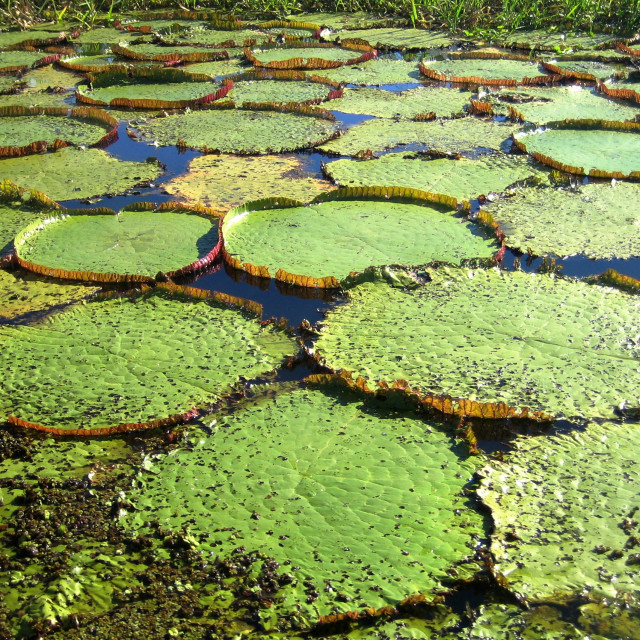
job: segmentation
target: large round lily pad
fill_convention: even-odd
[[[294,341],[271,327],[262,328],[255,318],[247,316],[238,309],[205,300],[182,299],[156,289],[139,298],[120,298],[96,301],[74,307],[37,326],[0,327],[0,361],[5,372],[0,398],[0,410],[3,417],[12,414],[23,420],[61,429],[92,428],[154,420],[190,410],[192,405],[213,402],[242,376],[252,378],[279,365],[284,356],[296,350]]]
[[[336,133],[337,127],[335,123],[328,120],[295,114],[263,111],[255,112],[240,110],[204,110],[154,119],[147,124],[139,125],[144,141],[156,141],[161,145],[175,145],[181,140],[189,147],[209,149],[227,153],[248,153],[253,154],[278,153],[316,146],[330,138]]]
[[[461,490],[473,474],[473,466],[459,446],[432,424],[417,419],[414,414],[400,412],[388,413],[362,407],[354,398],[301,389],[250,403],[218,421],[211,435],[200,437],[193,447],[156,460],[149,460],[140,474],[144,481],[128,493],[138,509],[128,517],[128,527],[137,528],[152,519],[175,530],[187,525],[202,548],[223,556],[240,547],[270,555],[291,575],[290,585],[278,590],[273,606],[261,614],[268,630],[277,624],[277,617],[296,612],[299,624],[307,624],[334,610],[346,611],[368,606],[394,605],[411,593],[432,591],[453,564],[472,558],[475,536],[483,536],[482,516],[466,507]]]
[[[46,215],[45,211],[49,210],[53,207],[32,207],[26,206],[21,202],[8,202],[6,198],[2,198],[3,202],[0,202],[0,258],[6,257],[13,252],[13,241],[17,233],[25,227]]]
[[[592,173],[596,176],[611,177],[626,177],[636,172],[640,175],[640,124],[634,123],[628,125],[626,130],[614,123],[605,123],[585,121],[577,121],[573,124],[552,123],[545,130],[536,130],[517,134],[516,141],[519,147],[544,162],[561,169],[577,174]]]
[[[300,63],[295,66],[295,68],[318,68],[314,60],[344,63],[360,57],[361,53],[349,49],[345,49],[337,46],[315,47],[305,47],[285,48],[270,48],[262,50],[255,50],[252,52],[260,66],[268,65],[272,63],[278,63],[295,59],[300,59]]]
[[[351,302],[329,312],[316,347],[332,369],[345,368],[365,377],[372,387],[377,380],[405,379],[418,389],[486,402],[498,402],[564,416],[612,416],[620,402],[638,403],[640,377],[637,316],[640,298],[610,288],[534,274],[446,268],[427,269],[431,281],[413,290],[396,289],[382,280],[362,283],[350,291]]]
[[[459,200],[469,199],[491,192],[499,192],[516,182],[544,174],[526,157],[500,154],[493,154],[473,160],[463,158],[455,160],[447,159],[432,159],[417,154],[405,153],[390,153],[375,159],[366,161],[343,159],[327,163],[323,169],[339,186],[355,186],[394,185],[420,189],[450,195]]]
[[[190,64],[184,67],[185,71],[192,73],[204,74],[216,78],[222,78],[246,71],[246,67],[243,60],[239,58],[232,58],[228,60],[201,62]]]
[[[447,47],[454,43],[454,38],[444,32],[410,28],[376,28],[372,29],[360,29],[338,30],[332,37],[338,37],[342,39],[362,39],[375,48],[412,50]]]
[[[55,200],[66,200],[101,195],[107,193],[121,193],[138,184],[155,179],[163,172],[158,164],[118,160],[101,149],[78,149],[67,147],[53,153],[33,155],[21,158],[9,158],[0,160],[0,174],[25,188],[34,189],[45,193]]]
[[[75,214],[71,211],[54,212],[44,223],[33,225],[16,240],[17,255],[22,260],[43,267],[45,271],[91,272],[98,275],[125,274],[155,276],[159,271],[169,273],[177,271],[208,256],[218,245],[218,217],[200,215],[187,210],[157,210],[153,211],[123,211],[117,214]]]
[[[496,529],[492,539],[492,550],[496,559],[496,570],[504,573],[515,592],[530,600],[552,597],[556,592],[589,592],[594,599],[600,596],[625,598],[636,603],[640,600],[640,565],[638,561],[638,497],[636,489],[640,476],[638,465],[638,424],[590,424],[585,431],[553,437],[519,440],[505,462],[494,461],[481,472],[484,477],[478,493],[492,514]]]
[[[45,113],[40,115],[30,114],[15,116],[9,116],[2,113],[0,119],[0,147],[22,147],[36,141],[44,141],[49,145],[57,139],[62,140],[71,144],[90,146],[100,141],[114,126],[86,120],[88,119],[58,114]]]
[[[428,70],[444,76],[449,81],[455,81],[455,79],[481,79],[487,81],[497,81],[512,80],[519,82],[546,75],[539,61],[528,61],[512,59],[507,56],[503,57],[486,59],[480,58],[455,58],[444,60],[423,60],[421,65]]]
[[[89,285],[64,284],[30,274],[16,271],[9,272],[4,270],[0,270],[0,322],[19,319],[35,312],[40,312],[73,302],[89,296],[99,290]]]
[[[496,112],[510,113],[512,117],[537,124],[541,124],[566,118],[601,119],[620,121],[633,120],[640,111],[640,106],[611,100],[602,95],[580,85],[572,85],[563,87],[543,88],[531,88],[512,90],[503,90],[490,94],[486,97],[494,106]]]
[[[410,204],[367,199],[355,200],[350,199],[288,208],[260,210],[260,202],[248,204],[228,213],[223,224],[225,252],[241,263],[267,267],[269,273],[279,279],[278,271],[314,278],[332,277],[342,281],[350,272],[363,270],[372,265],[399,264],[419,264],[434,260],[457,263],[466,258],[484,257],[489,258],[500,249],[497,240],[484,233],[475,225],[455,217],[450,209],[445,213],[427,200],[422,203]]]
[[[628,258],[640,255],[640,212],[636,209],[640,196],[640,187],[633,183],[618,182],[617,184],[593,184],[583,185],[577,190],[546,187],[530,188],[519,190],[510,197],[501,199],[485,207],[506,234],[506,244],[525,253],[529,249],[536,255],[554,254],[561,256],[584,254],[593,259],[616,258]]]
[[[2,51],[0,54],[0,70],[7,68],[20,67],[31,67],[34,63],[43,58],[46,54],[42,52],[32,51]]]
[[[481,148],[499,149],[508,143],[508,138],[516,128],[511,124],[485,120],[472,117],[450,120],[442,120],[429,122],[398,121],[377,119],[352,127],[341,137],[321,145],[320,150],[343,155],[356,155],[361,152],[371,151],[375,153],[401,145],[418,144],[426,148],[447,152],[470,151]]]
[[[335,81],[347,84],[366,85],[397,84],[404,83],[416,83],[421,81],[417,62],[412,62],[382,57],[353,66],[347,66],[323,71],[323,75]]]
[[[190,162],[188,173],[163,184],[163,188],[168,192],[191,204],[201,204],[225,211],[232,207],[252,200],[275,197],[284,197],[308,202],[319,194],[336,188],[328,181],[319,178],[318,173],[310,170],[306,165],[304,158],[289,155],[249,156],[219,155],[207,155],[195,158]]]
[[[586,50],[598,48],[615,39],[610,33],[569,32],[559,29],[551,32],[543,29],[536,30],[517,30],[502,37],[501,41],[505,46],[527,50],[554,51]]]
[[[291,102],[302,103],[310,101],[313,103],[325,100],[331,90],[331,87],[321,83],[308,82],[303,80],[297,81],[260,80],[256,81],[237,81],[228,96],[239,104],[246,102]]]
[[[73,99],[73,92],[69,91],[62,93],[46,91],[26,91],[16,94],[0,95],[0,108],[17,106],[28,107],[64,107],[68,108],[73,105],[69,104]]]
[[[378,89],[370,88],[346,89],[342,98],[332,101],[329,107],[333,110],[349,113],[364,114],[386,118],[397,117],[412,118],[423,113],[433,113],[437,116],[450,116],[463,113],[465,107],[469,105],[470,92],[444,88],[421,87],[400,93],[390,92]]]

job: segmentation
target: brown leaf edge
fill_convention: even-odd
[[[454,84],[473,85],[506,86],[510,87],[521,86],[548,86],[556,84],[563,78],[559,75],[542,75],[518,79],[483,78],[478,76],[459,77],[455,76],[449,76],[431,69],[421,62],[417,65],[421,73],[428,79],[443,82],[449,82]],[[474,59],[513,60],[517,61],[542,63],[540,59],[525,56],[487,52],[464,52],[450,54],[451,60]]]
[[[640,134],[640,123],[599,120],[593,119],[564,119],[566,120],[549,122],[544,125],[547,130],[555,129],[576,130],[601,130],[625,132]],[[584,167],[578,167],[567,165],[539,152],[529,152],[523,139],[532,131],[537,130],[535,126],[526,127],[520,132],[511,136],[514,146],[523,153],[527,153],[540,162],[560,171],[577,175],[586,175]],[[640,180],[640,170],[624,174],[618,171],[611,172],[593,168],[588,173],[589,177],[609,179],[623,179]]]
[[[223,22],[233,23],[240,26],[236,28],[243,28],[242,23],[235,15],[210,11],[198,11],[183,9],[177,9],[166,11],[145,11],[136,16],[138,22],[161,20],[177,20]],[[129,30],[128,25],[123,25],[118,19],[114,19],[114,28],[130,31],[136,31],[135,27]],[[121,26],[116,25],[117,21]]]
[[[42,432],[57,436],[76,437],[95,437],[174,426],[180,424],[184,424],[201,417],[210,412],[210,407],[199,408],[195,407],[183,413],[171,415],[165,418],[155,419],[138,423],[121,423],[113,426],[90,429],[63,429],[44,425],[24,420],[14,415],[9,415],[6,420],[11,425],[24,429]],[[152,287],[142,285],[141,289],[136,291],[122,292],[115,291],[101,294],[95,297],[95,301],[126,297],[132,299],[151,293],[192,301],[204,301],[215,306],[240,309],[259,319],[262,317],[262,307],[259,303],[227,294],[218,292],[211,293],[204,290],[176,285],[171,283],[157,283]],[[276,325],[280,330],[284,330],[282,326]]]
[[[20,249],[25,240],[42,229],[44,225],[57,221],[62,217],[82,215],[118,215],[115,211],[104,207],[92,209],[57,209],[52,217],[42,220],[37,220],[26,227],[15,237],[13,262],[25,269],[37,274],[59,279],[99,283],[119,284],[126,283],[155,284],[158,277],[165,278],[172,278],[199,273],[212,264],[218,257],[222,251],[223,243],[222,234],[220,229],[222,218],[220,212],[202,207],[190,207],[177,203],[164,203],[158,206],[152,203],[141,202],[125,207],[121,211],[147,211],[151,213],[163,211],[175,211],[189,213],[210,219],[215,217],[218,221],[218,240],[215,246],[203,257],[179,269],[163,274],[159,274],[155,277],[137,274],[123,274],[61,269],[46,266],[26,260],[19,255]]]
[[[636,294],[640,294],[640,280],[634,278],[620,273],[613,269],[609,269],[601,274],[588,278],[588,281],[593,283],[611,286]]]
[[[57,116],[76,119],[102,125],[108,130],[102,138],[88,146],[95,147],[103,147],[118,139],[118,121],[103,110],[90,107],[82,107],[71,109],[64,107],[39,107],[17,106],[5,106],[0,108],[0,117],[23,117],[37,115]],[[22,147],[6,146],[0,148],[0,157],[20,157],[52,150],[54,151],[72,144],[65,141],[57,139],[49,145],[46,141],[35,141]]]
[[[617,99],[628,100],[636,103],[640,103],[640,93],[637,92],[630,89],[623,88],[617,89],[614,87],[609,87],[602,82],[598,82],[595,88],[599,91],[610,97]]]
[[[532,411],[525,407],[520,411],[502,402],[480,402],[464,398],[454,398],[446,394],[422,393],[411,388],[407,380],[396,380],[390,384],[384,381],[377,381],[378,388],[372,391],[363,377],[354,378],[351,372],[342,369],[337,372],[314,374],[304,379],[305,384],[312,386],[335,388],[352,392],[362,397],[385,403],[386,407],[412,410],[443,420],[457,420],[456,437],[466,442],[470,454],[478,454],[477,437],[474,431],[473,423],[467,423],[465,419],[472,419],[481,423],[494,423],[515,422],[527,424],[552,423],[556,418],[541,411]],[[309,354],[311,358],[326,368],[323,356],[316,351]]]

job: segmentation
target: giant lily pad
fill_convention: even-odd
[[[397,117],[412,118],[423,113],[433,113],[437,116],[450,116],[463,113],[465,107],[468,106],[471,93],[454,89],[421,87],[400,93],[391,92],[370,88],[346,89],[342,98],[332,101],[330,108],[341,112],[363,114],[382,117]]]
[[[508,47],[527,50],[554,51],[588,50],[601,47],[614,40],[611,34],[603,33],[568,32],[561,30],[548,31],[544,30],[519,30],[502,37],[503,44]]]
[[[347,84],[366,85],[396,84],[407,83],[418,83],[421,79],[417,62],[412,62],[382,57],[359,64],[355,67],[345,66],[324,71],[323,74],[335,81]]]
[[[449,34],[442,32],[409,28],[374,28],[376,29],[339,30],[334,36],[343,40],[354,39],[363,40],[376,48],[414,50],[447,47],[456,42]]]
[[[130,33],[108,27],[98,27],[91,29],[82,31],[74,41],[74,42],[85,45],[88,44],[109,44],[117,42],[129,42],[133,40],[138,40],[142,36],[138,33],[132,32]]]
[[[112,137],[117,122],[103,112],[87,109],[72,110],[51,108],[6,107],[0,109],[0,147],[4,147],[2,154],[7,155],[6,149],[25,148],[35,142],[43,141],[47,146],[59,140],[69,144],[90,146],[101,144]]]
[[[442,268],[428,270],[431,282],[409,291],[392,287],[382,280],[363,283],[350,291],[351,302],[329,313],[316,347],[332,369],[346,368],[370,381],[404,379],[419,389],[486,402],[498,402],[566,416],[613,416],[614,408],[624,401],[637,404],[640,375],[638,368],[637,321],[640,298],[609,288],[522,272],[501,273],[494,270],[471,271],[464,269]]]
[[[0,327],[1,361],[6,373],[0,396],[0,407],[3,417],[12,414],[25,421],[64,431],[107,427],[119,423],[141,423],[188,411],[193,405],[213,402],[233,385],[239,376],[250,378],[275,368],[285,355],[295,351],[295,342],[271,327],[262,328],[255,318],[249,318],[238,309],[211,300],[173,296],[171,289],[157,288],[141,297],[98,300],[67,310],[36,326]]]
[[[204,110],[200,111],[154,119],[150,123],[138,126],[145,141],[155,140],[162,145],[171,145],[183,141],[186,147],[205,148],[227,153],[261,154],[275,152],[282,152],[313,147],[334,136],[337,129],[335,123],[327,120],[295,114],[262,111],[258,112],[240,111]]]
[[[415,154],[405,153],[390,153],[376,159],[365,161],[344,159],[327,163],[324,168],[329,177],[341,186],[356,186],[393,185],[422,189],[428,191],[448,194],[459,200],[469,199],[491,192],[499,192],[505,190],[511,184],[531,177],[544,175],[529,159],[518,156],[495,154],[473,160],[462,158],[457,160],[443,159],[433,159]]]
[[[194,63],[184,67],[185,71],[192,73],[196,73],[208,75],[215,78],[222,78],[246,71],[246,67],[240,58],[233,58],[226,60]]]
[[[596,81],[603,81],[620,75],[624,75],[627,67],[623,64],[614,64],[597,60],[593,60],[578,58],[574,59],[567,57],[549,60],[548,64],[554,66],[546,68],[555,73],[578,79]]]
[[[509,246],[525,252],[529,249],[536,255],[554,254],[564,256],[582,253],[591,258],[627,258],[640,255],[640,215],[637,210],[636,204],[640,198],[640,188],[636,184],[620,182],[614,186],[607,184],[590,184],[581,186],[577,191],[547,187],[520,189],[510,197],[501,199],[486,207],[506,235],[506,241]]]
[[[276,48],[266,48],[261,50],[245,51],[245,55],[255,66],[264,67],[299,69],[305,68],[312,69],[321,69],[327,67],[344,65],[359,58],[363,53],[327,44],[317,44],[306,47]]]
[[[219,253],[218,218],[193,211],[172,209],[170,205],[152,211],[127,211],[104,213],[87,212],[80,214],[67,210],[56,211],[49,218],[35,222],[20,233],[15,242],[17,256],[23,266],[31,270],[59,277],[69,277],[77,279],[82,275],[91,280],[106,280],[110,274],[126,274],[153,277],[160,271],[171,275],[197,263],[195,270],[212,262]]]
[[[344,155],[357,155],[369,151],[376,153],[398,146],[414,144],[423,146],[427,149],[433,149],[446,152],[472,151],[479,148],[488,148],[498,150],[508,144],[508,138],[516,128],[510,124],[469,117],[457,119],[428,122],[396,121],[388,120],[372,120],[350,128],[345,135],[322,145],[319,149],[332,153]]]
[[[589,592],[592,597],[604,596],[626,598],[637,603],[640,599],[640,587],[637,549],[638,523],[634,517],[638,507],[636,487],[640,477],[637,469],[638,425],[607,423],[603,425],[589,425],[585,431],[549,438],[519,440],[505,463],[494,461],[481,472],[484,477],[479,493],[484,503],[491,509],[495,525],[492,548],[496,561],[496,570],[506,575],[512,589],[526,599],[548,598],[559,592]]]
[[[47,193],[52,198],[58,201],[96,196],[108,193],[121,193],[139,184],[153,180],[161,174],[162,170],[156,162],[143,162],[123,161],[116,159],[101,149],[77,149],[68,147],[61,149],[55,153],[40,154],[19,158],[8,158],[0,160],[0,174],[23,187]]]
[[[488,99],[494,106],[496,111],[508,112],[513,119],[526,121],[538,124],[575,117],[586,119],[593,118],[622,121],[633,120],[640,111],[639,107],[610,100],[600,94],[579,85],[548,88],[532,88],[512,90],[503,90],[489,94]]]
[[[536,60],[530,61],[519,56],[506,56],[498,54],[466,54],[474,57],[455,57],[445,60],[423,60],[420,66],[420,70],[431,78],[452,82],[470,82],[494,84],[528,84],[535,83],[539,84],[549,81],[540,62]]]
[[[62,93],[54,92],[46,91],[24,91],[18,94],[0,95],[0,108],[5,107],[23,106],[24,107],[38,107],[42,108],[51,107],[64,107],[69,108],[70,103],[73,99],[73,92],[70,91]]]
[[[444,212],[437,199],[423,192],[416,192],[413,201],[410,193],[395,193],[391,190],[340,190],[318,198],[319,203],[303,206],[287,203],[285,208],[277,208],[278,202],[269,203],[269,208],[264,211],[260,201],[229,211],[224,220],[225,257],[234,265],[252,271],[251,265],[260,267],[261,275],[274,275],[279,280],[292,281],[291,274],[310,277],[312,286],[317,284],[316,279],[329,279],[334,287],[352,271],[361,271],[372,265],[397,264],[418,264],[437,259],[458,264],[462,259],[480,257],[490,258],[500,247],[494,238],[480,232],[474,225],[453,216],[455,201]],[[396,196],[404,196],[408,202],[388,202]]]
[[[89,296],[97,291],[96,287],[85,285],[62,284],[51,280],[37,277],[33,274],[0,270],[0,322],[16,319],[31,313],[43,311],[76,301]]]
[[[188,45],[170,46],[162,46],[154,44],[145,43],[132,45],[128,47],[123,47],[119,45],[112,45],[112,51],[118,55],[134,60],[160,61],[178,60],[178,59],[191,62],[199,62],[228,59],[229,56],[227,51],[193,47]]]
[[[297,200],[308,201],[320,194],[335,188],[330,182],[321,179],[306,167],[303,159],[289,155],[274,155],[258,157],[225,155],[208,155],[195,158],[190,162],[188,173],[163,184],[163,188],[169,193],[177,196],[191,204],[199,203],[225,211],[232,207],[251,200],[275,197],[284,197]]]
[[[30,67],[35,63],[47,55],[42,52],[32,51],[0,51],[0,70],[18,68],[26,68]]]
[[[587,173],[596,177],[609,177],[622,178],[636,175],[640,176],[640,123],[619,123],[602,121],[577,120],[551,123],[543,130],[529,130],[515,135],[516,145],[522,150],[531,154],[537,159],[556,168],[581,175]]]
[[[278,101],[283,102],[307,103],[314,104],[326,100],[332,88],[323,83],[311,82],[302,79],[298,81],[261,80],[255,81],[236,81],[228,97],[240,104],[244,102],[257,103]]]
[[[35,30],[18,30],[4,31],[0,33],[0,48],[5,49],[11,47],[20,46],[25,47],[35,42],[43,46],[56,44],[64,40],[64,33],[41,30],[33,29]]]
[[[174,529],[188,525],[205,550],[224,555],[239,547],[273,556],[291,575],[291,585],[278,590],[274,606],[262,613],[264,626],[274,628],[278,617],[296,612],[299,624],[308,624],[328,612],[396,604],[409,594],[430,592],[446,574],[448,567],[472,557],[475,536],[483,535],[482,516],[466,508],[460,492],[474,470],[462,450],[433,424],[419,420],[412,413],[390,413],[361,408],[354,398],[315,391],[297,390],[269,399],[256,400],[218,421],[212,434],[201,437],[193,448],[174,451],[171,456],[148,461],[141,473],[144,480],[130,495],[139,510],[128,517],[128,526],[136,529],[151,519]]]

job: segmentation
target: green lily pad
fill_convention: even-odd
[[[342,40],[351,39],[361,39],[376,48],[390,49],[417,50],[447,47],[453,44],[456,40],[445,32],[441,32],[421,29],[407,28],[374,28],[376,29],[338,30],[333,37],[338,37]]]
[[[495,238],[480,232],[476,226],[453,216],[451,209],[443,213],[442,208],[428,201],[412,204],[364,199],[340,201],[333,201],[303,206],[260,210],[260,201],[229,211],[224,220],[223,231],[226,252],[241,262],[264,266],[277,278],[280,268],[288,273],[318,278],[332,277],[341,280],[354,271],[361,271],[372,265],[399,264],[420,264],[433,260],[439,260],[457,263],[466,258],[484,257],[489,258],[500,249]],[[338,199],[341,192],[333,193]]]
[[[50,88],[60,88],[69,89],[73,88],[82,77],[80,74],[66,70],[62,70],[52,66],[44,66],[30,71],[22,76],[22,81],[26,83],[27,90],[34,91],[38,91]]]
[[[150,40],[150,36],[143,36],[139,33],[122,31],[111,27],[98,27],[88,30],[83,30],[73,42],[83,44],[109,44],[121,42],[130,42],[141,38]]]
[[[234,75],[246,71],[246,67],[242,58],[232,58],[226,60],[203,62],[190,64],[184,67],[184,70],[190,73],[195,73],[208,75],[214,78],[222,78]]]
[[[412,413],[388,413],[361,407],[354,397],[329,395],[319,391],[297,390],[249,403],[231,415],[218,420],[212,434],[200,438],[193,448],[177,450],[171,456],[149,461],[138,488],[129,492],[139,510],[128,516],[126,526],[137,529],[152,518],[173,529],[188,525],[203,547],[223,556],[239,546],[273,556],[291,575],[294,581],[277,595],[284,598],[263,614],[263,624],[269,629],[277,623],[276,616],[286,616],[295,611],[300,623],[306,624],[331,611],[395,604],[409,594],[432,591],[452,564],[472,558],[475,536],[483,535],[482,516],[466,508],[461,489],[470,478],[474,467],[461,448],[432,423],[420,421]]]
[[[310,101],[314,103],[326,100],[331,87],[324,84],[305,81],[256,80],[258,81],[237,81],[228,96],[239,104],[246,102],[289,102],[302,103]]]
[[[0,322],[17,319],[30,313],[43,311],[83,299],[99,290],[95,286],[63,284],[27,273],[17,271],[9,272],[0,269]],[[0,219],[5,217],[0,208]]]
[[[152,43],[144,43],[140,44],[130,44],[123,50],[113,46],[113,51],[128,58],[127,53],[132,53],[132,58],[144,60],[164,59],[165,56],[174,55],[178,57],[196,53],[210,54],[214,60],[222,53],[221,50],[214,50],[203,48],[194,47],[187,44],[183,45],[169,46],[159,45]],[[163,58],[155,58],[160,55]]]
[[[72,210],[53,212],[46,221],[33,224],[16,239],[16,249],[19,259],[42,266],[53,275],[55,270],[89,272],[100,275],[115,274],[134,274],[153,277],[160,271],[169,274],[206,257],[218,244],[218,218],[196,214],[187,210],[123,211],[117,214],[73,214]]]
[[[199,203],[225,212],[232,207],[251,200],[275,197],[284,197],[297,200],[308,201],[320,194],[336,188],[329,182],[321,179],[313,172],[306,168],[304,160],[295,156],[278,155],[260,156],[207,155],[195,158],[190,162],[187,173],[163,184],[163,188],[169,193],[191,204]]]
[[[62,93],[43,91],[24,91],[18,94],[0,95],[0,107],[22,106],[25,107],[71,107],[69,101],[73,99],[73,92],[69,91]]]
[[[490,270],[427,269],[432,281],[411,291],[394,288],[382,280],[362,283],[350,291],[351,302],[328,313],[316,348],[333,370],[344,368],[364,377],[372,387],[377,380],[391,381],[402,378],[421,390],[486,402],[503,402],[515,408],[527,407],[549,413],[570,416],[610,417],[621,402],[638,403],[640,374],[637,364],[638,347],[626,337],[636,340],[638,298],[615,289],[541,275]],[[396,357],[401,344],[405,344],[404,356]]]
[[[166,101],[195,100],[214,93],[221,88],[212,82],[142,82],[135,77],[129,80],[107,86],[95,86],[91,90],[84,84],[77,89],[81,95],[108,104],[115,99],[144,100],[154,101],[159,99]]]
[[[558,67],[567,74],[584,74],[592,76],[599,81],[603,81],[625,71],[628,67],[622,63],[614,64],[596,60],[572,59],[551,59],[549,62]]]
[[[46,114],[34,115],[7,116],[1,113],[0,122],[0,146],[22,147],[36,141],[44,141],[48,144],[52,144],[56,139],[63,140],[71,144],[90,146],[100,141],[113,127],[110,125],[88,121],[83,118],[64,115],[51,115]]]
[[[189,113],[158,118],[138,127],[145,141],[156,141],[161,145],[173,145],[182,139],[187,146],[201,149],[205,147],[225,153],[241,153],[254,154],[279,153],[313,147],[334,136],[337,129],[335,122],[294,114],[262,111],[256,112],[237,110],[202,110]]]
[[[320,146],[321,150],[331,153],[354,156],[361,152],[371,151],[377,153],[400,145],[419,144],[427,148],[447,152],[471,151],[480,147],[498,150],[505,146],[511,133],[517,129],[514,125],[470,117],[456,119],[427,122],[397,121],[379,119],[368,121],[350,128],[344,135]]]
[[[637,556],[638,524],[634,516],[639,506],[637,493],[634,489],[639,479],[637,468],[637,425],[608,423],[603,425],[590,424],[585,431],[552,437],[518,440],[505,463],[493,462],[482,470],[483,479],[478,493],[485,505],[491,509],[495,527],[491,548],[496,560],[496,569],[507,577],[511,589],[525,599],[550,598],[557,592],[582,592],[586,589],[592,597],[625,598],[637,604],[640,594]]]
[[[328,47],[322,47],[267,48],[260,50],[253,49],[252,53],[260,64],[260,66],[278,62],[289,61],[295,59],[301,59],[301,62],[294,68],[303,68],[307,66],[310,59],[316,59],[334,62],[346,63],[348,61],[360,57],[361,53],[345,48],[327,46]]]
[[[529,248],[535,255],[554,254],[560,256],[584,254],[593,259],[628,258],[640,255],[640,215],[637,211],[636,204],[640,198],[640,188],[637,184],[620,182],[613,186],[609,184],[588,184],[573,190],[548,187],[530,188],[519,190],[510,197],[501,199],[484,207],[505,232],[507,245],[526,253]]]
[[[394,20],[389,18],[382,18],[378,15],[362,11],[344,12],[329,12],[316,11],[309,13],[303,13],[287,16],[288,20],[304,22],[308,22],[337,29],[345,29],[358,28]]]
[[[483,100],[489,100],[494,106],[494,111],[506,113],[511,106],[511,112],[515,118],[538,124],[569,118],[598,119],[617,121],[633,120],[640,111],[640,107],[611,100],[601,94],[579,85],[545,88],[532,88],[512,90],[502,90],[485,96]]]
[[[465,107],[469,105],[471,92],[442,88],[421,87],[398,93],[371,88],[345,89],[343,97],[332,101],[330,105],[331,109],[347,113],[364,114],[388,118],[393,117],[412,118],[420,114],[432,112],[439,116],[450,116],[463,113]]]
[[[43,192],[58,201],[102,195],[109,193],[121,193],[139,184],[153,180],[161,174],[162,170],[156,162],[148,163],[118,160],[101,149],[77,149],[69,147],[61,149],[55,153],[40,154],[17,158],[0,159],[0,174],[22,187]]]
[[[0,51],[0,70],[4,68],[23,66],[29,67],[37,61],[43,58],[46,54],[42,52],[32,51]]]
[[[526,78],[533,78],[539,76],[546,75],[544,70],[538,60],[530,62],[505,58],[489,59],[475,59],[453,58],[445,60],[422,60],[422,65],[429,70],[446,76],[447,80],[453,80],[453,78],[479,78],[489,80],[508,80],[512,79],[520,82]]]
[[[0,32],[0,49],[18,45],[23,42],[36,40],[41,41],[46,41],[59,38],[60,31],[32,30],[13,30],[9,31]]]
[[[2,202],[0,202],[0,258],[7,256],[13,252],[13,239],[20,230],[32,223],[42,218],[46,211],[50,211],[53,207],[53,203],[49,206],[32,206],[19,201],[9,202],[9,197],[2,197]],[[1,182],[0,186],[5,186]]]
[[[640,172],[640,125],[628,125],[628,131],[614,125],[610,129],[605,122],[601,129],[597,121],[578,121],[574,123],[550,123],[545,130],[532,130],[517,134],[515,137],[521,148],[541,160],[563,170],[580,174],[596,172],[592,175],[607,177],[626,177],[635,172]]]
[[[100,300],[73,307],[36,326],[0,327],[1,363],[8,370],[0,394],[0,407],[3,417],[12,414],[24,420],[63,430],[100,428],[116,424],[145,422],[188,411],[195,404],[214,402],[242,376],[250,379],[275,368],[287,354],[292,354],[296,349],[294,341],[272,327],[261,327],[257,320],[236,309],[207,300],[185,300],[157,288],[141,297]]]
[[[162,39],[166,42],[178,41],[185,44],[202,45],[208,46],[225,44],[225,48],[242,47],[246,41],[254,41],[259,44],[267,42],[270,37],[263,32],[255,29],[242,29],[230,31],[207,29],[191,29],[184,34],[168,35],[164,35]]]
[[[455,160],[447,159],[434,159],[410,153],[390,153],[376,159],[365,161],[344,159],[327,163],[324,168],[325,173],[340,186],[371,186],[380,185],[389,186],[396,185],[450,195],[459,200],[469,199],[491,192],[499,192],[516,182],[545,175],[527,157],[498,154],[484,156],[474,160],[463,158]]]
[[[336,69],[323,70],[323,74],[334,81],[346,84],[369,85],[412,83],[420,82],[422,78],[419,71],[417,62],[412,62],[381,57],[353,66],[343,66]]]

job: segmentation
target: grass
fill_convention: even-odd
[[[3,0],[0,5],[0,23],[19,26],[24,28],[45,20],[76,20],[86,25],[104,17],[112,18],[117,13],[143,9],[157,9],[163,7],[194,9],[211,9],[243,15],[266,14],[279,17],[302,11],[364,11],[404,17],[416,26],[453,31],[466,31],[478,36],[489,36],[497,32],[509,32],[519,29],[541,29],[571,31],[607,31],[629,36],[640,29],[640,0],[317,0]]]

